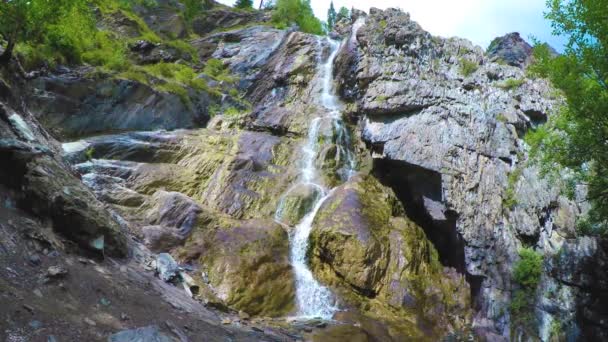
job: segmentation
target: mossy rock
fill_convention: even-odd
[[[463,276],[450,269],[444,269],[438,260],[437,252],[422,229],[404,215],[404,209],[391,190],[383,186],[372,176],[357,176],[347,183],[337,188],[321,207],[314,221],[311,235],[309,255],[311,266],[316,277],[334,289],[346,306],[353,306],[369,317],[385,322],[392,340],[412,339],[432,340],[442,337],[450,331],[462,328],[470,319],[470,291]]]
[[[267,316],[272,317],[288,315],[295,307],[295,287],[291,265],[289,261],[289,247],[287,234],[280,225],[270,220],[252,220],[243,222],[233,222],[223,223],[224,227],[218,227],[204,235],[201,248],[202,253],[200,260],[203,269],[208,273],[210,284],[215,291],[216,295],[232,308],[246,312],[251,315]]]
[[[277,217],[281,222],[290,226],[294,226],[299,223],[306,214],[310,212],[315,204],[320,198],[322,195],[322,189],[312,184],[298,184],[290,189],[281,199],[277,213]]]
[[[350,182],[336,189],[333,195],[324,202],[313,222],[313,229],[311,235],[311,259],[318,262],[329,263],[337,276],[359,291],[365,293],[375,294],[378,290],[377,285],[385,272],[388,264],[388,226],[391,210],[385,206],[381,199],[366,196],[365,192],[369,186],[364,179],[358,181]]]

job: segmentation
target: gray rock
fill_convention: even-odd
[[[28,104],[33,113],[45,122],[45,127],[59,137],[77,137],[115,131],[171,129],[201,127],[209,119],[207,108],[211,100],[209,94],[190,89],[193,105],[186,104],[175,94],[157,91],[147,85],[134,81],[108,77],[92,77],[88,74],[91,70],[82,66],[64,74],[53,74],[38,78],[28,84],[29,98]]]
[[[493,61],[502,62],[512,66],[524,68],[531,62],[532,52],[532,46],[522,39],[518,32],[513,32],[501,37],[498,37],[493,40],[487,50],[488,57]]]
[[[157,256],[156,263],[156,271],[161,279],[166,282],[170,282],[178,276],[179,269],[179,265],[177,263],[170,254],[166,253],[162,253]]]
[[[173,339],[168,336],[161,331],[158,326],[154,325],[150,326],[128,330],[123,331],[113,334],[108,337],[108,342],[173,342]]]

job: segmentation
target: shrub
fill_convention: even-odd
[[[510,78],[506,80],[501,84],[497,86],[505,90],[510,90],[518,88],[526,82],[525,79],[516,79]]]
[[[465,58],[461,58],[459,61],[460,67],[460,72],[466,77],[470,76],[472,74],[477,70],[479,66],[478,63],[470,61],[469,60]]]
[[[230,75],[230,71],[226,68],[221,60],[212,58],[206,62],[203,72],[207,75],[219,81],[223,81],[229,83],[234,83],[236,80],[236,78]]]
[[[503,207],[511,211],[517,204],[516,191],[517,182],[518,183],[523,171],[521,168],[517,168],[509,174],[508,179],[507,187],[505,190],[505,194],[503,198]]]
[[[536,252],[530,248],[524,248],[519,251],[520,260],[515,265],[513,275],[516,282],[523,287],[529,289],[535,289],[539,283],[542,272],[542,268],[543,258],[541,254]]]

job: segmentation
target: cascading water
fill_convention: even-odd
[[[332,189],[328,189],[324,182],[318,166],[320,152],[331,143],[336,146],[336,164],[340,166],[335,171],[342,182],[347,181],[355,172],[356,162],[351,147],[350,135],[341,117],[341,111],[342,105],[334,92],[333,79],[333,63],[339,51],[340,43],[327,38],[331,53],[320,69],[321,77],[321,105],[325,110],[325,114],[312,120],[309,129],[306,143],[303,149],[304,158],[300,170],[299,182],[285,194],[284,198],[297,186],[304,186],[313,189],[314,194],[313,204],[310,209],[290,233],[291,258],[296,284],[296,298],[298,310],[298,316],[305,318],[318,317],[330,320],[337,308],[334,298],[330,290],[315,280],[313,275],[307,264],[306,254],[313,221],[319,209],[331,193]],[[321,139],[320,134],[322,124],[331,127],[332,139]],[[284,201],[282,200],[277,210],[275,219],[280,222],[284,209]]]

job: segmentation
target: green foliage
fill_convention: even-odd
[[[196,72],[190,67],[185,65],[173,63],[160,63],[141,67],[145,72],[169,83],[175,83],[191,87],[197,90],[210,91],[205,80],[201,78],[198,78]]]
[[[277,0],[272,17],[272,21],[277,28],[285,28],[294,23],[298,25],[301,31],[319,35],[324,33],[321,21],[315,17],[310,4],[310,0]]]
[[[387,24],[386,20],[383,19],[379,21],[379,24],[382,29],[385,29],[387,25]]]
[[[535,299],[535,293],[541,277],[542,273],[543,256],[530,248],[524,248],[519,251],[520,260],[515,264],[513,272],[513,278],[517,284],[519,284],[521,288],[515,291],[512,297],[510,305],[510,309],[512,321],[512,326],[519,326],[525,329],[530,334],[534,334],[533,330],[536,320],[533,314]]]
[[[7,40],[13,39],[16,44],[16,52],[26,68],[35,68],[45,64],[54,65],[58,63],[67,64],[74,64],[85,63],[111,70],[125,70],[130,66],[126,56],[126,44],[111,33],[97,28],[90,4],[103,4],[108,8],[120,6],[109,0],[102,1],[78,0],[69,1],[65,0],[52,1],[38,0],[27,1],[24,6],[22,0],[17,0],[0,4],[0,33]],[[8,19],[14,15],[9,13],[12,6],[22,9],[23,13],[17,15],[22,21],[15,28]]]
[[[511,312],[520,312],[524,309],[528,307],[530,305],[529,300],[529,298],[524,291],[519,290],[515,292],[511,299],[510,308]]]
[[[343,6],[339,9],[339,10],[336,17],[336,22],[337,22],[343,19],[349,19],[351,15],[349,9]]]
[[[551,341],[556,341],[565,340],[565,336],[563,336],[563,329],[562,324],[561,322],[557,320],[553,320],[551,323],[550,330],[550,335]]]
[[[578,219],[576,226],[577,234],[585,236],[606,236],[608,233],[604,225],[598,223],[599,218],[592,216],[598,213],[593,211],[589,213],[589,214]]]
[[[34,0],[28,1],[18,0],[0,2],[0,35],[8,42],[3,59],[8,60],[11,56],[13,48],[18,44],[22,44],[40,48],[39,57],[46,56],[51,56],[63,62],[80,62],[84,51],[89,49],[92,42],[90,35],[96,31],[92,14],[86,0],[76,0],[72,1],[62,0],[54,1]]]
[[[511,210],[517,205],[516,188],[517,184],[521,177],[523,170],[522,168],[517,168],[509,174],[508,179],[507,187],[505,190],[505,194],[503,198],[503,208]]]
[[[229,83],[233,83],[236,81],[235,77],[230,75],[230,71],[226,68],[221,60],[212,58],[207,61],[204,68],[203,72],[207,75],[219,81],[223,81]]]
[[[199,61],[199,57],[197,49],[187,42],[182,40],[173,40],[166,42],[167,45],[176,49],[182,53],[190,55],[190,57],[192,61],[197,62]]]
[[[337,14],[332,0],[330,3],[330,6],[327,13],[327,24],[328,30],[332,30],[337,20]]]
[[[92,160],[94,157],[95,152],[94,148],[90,147],[92,148],[88,148],[85,152],[85,158],[88,160]]]
[[[224,115],[230,117],[238,117],[246,113],[246,111],[240,110],[234,107],[230,107],[224,111]]]
[[[237,0],[234,6],[234,7],[244,9],[249,9],[253,8],[253,0]]]
[[[478,63],[469,60],[465,58],[461,58],[459,61],[460,69],[460,73],[467,77],[474,73],[478,68],[479,67]]]
[[[82,52],[82,60],[90,64],[103,67],[110,70],[119,71],[125,70],[129,68],[130,64],[126,56],[126,46],[121,42],[106,31],[98,31],[93,33],[92,49]]]
[[[539,283],[542,271],[543,256],[530,248],[524,248],[519,251],[520,260],[515,265],[513,275],[515,281],[524,288],[529,289],[535,289]]]
[[[215,97],[221,96],[221,93],[217,90],[209,87],[204,79],[198,77],[197,73],[190,66],[173,63],[159,63],[140,67],[134,67],[127,71],[120,74],[119,77],[133,80],[150,85],[157,90],[174,94],[180,97],[180,98],[185,105],[190,106],[191,102],[188,87],[197,91],[204,91]]]
[[[184,5],[183,16],[186,21],[186,22],[190,22],[196,17],[202,13],[204,9],[204,6],[203,1],[199,0],[181,0],[181,3]]]
[[[497,86],[505,90],[510,90],[518,88],[523,85],[526,81],[525,79],[519,79],[509,78],[502,83]]]
[[[551,118],[541,134],[535,134],[534,139],[530,139],[532,148],[537,151],[537,156],[544,168],[560,172],[565,169],[575,173],[588,187],[587,199],[592,203],[588,221],[599,231],[608,231],[608,150],[605,145],[608,140],[608,44],[608,22],[605,17],[608,0],[587,1],[583,0],[548,0],[549,11],[545,16],[551,20],[555,33],[570,37],[565,53],[555,57],[546,44],[537,44],[534,50],[535,62],[528,71],[533,75],[548,78],[556,88],[560,90],[566,99],[566,105]]]

